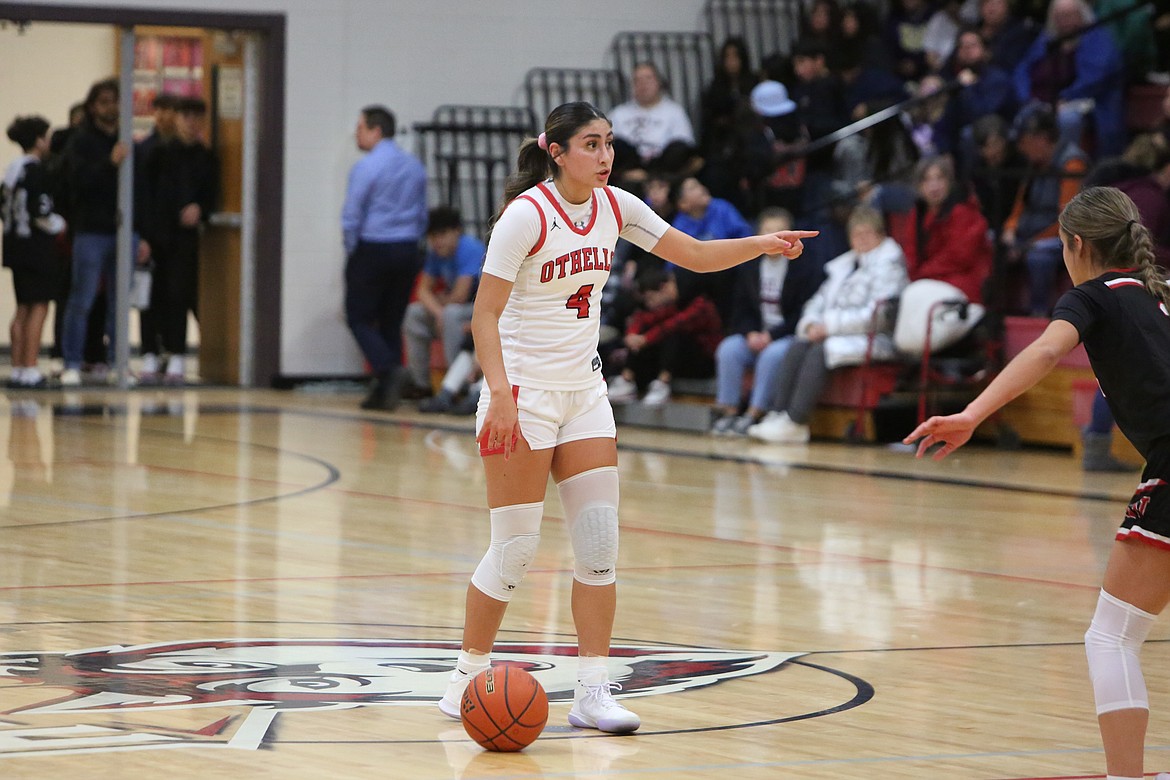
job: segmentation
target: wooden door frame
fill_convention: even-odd
[[[284,14],[241,13],[194,9],[181,11],[149,8],[44,4],[0,0],[0,20],[14,22],[51,22],[132,27],[143,25],[175,26],[256,32],[263,37],[259,60],[261,87],[257,115],[264,118],[259,127],[257,167],[255,274],[256,296],[252,303],[256,325],[253,336],[254,374],[257,386],[269,386],[280,373],[280,356],[283,208],[283,191],[287,20]]]

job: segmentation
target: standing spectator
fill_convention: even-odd
[[[67,228],[55,238],[54,260],[58,269],[56,274],[57,286],[53,296],[52,318],[53,344],[49,354],[55,359],[61,359],[63,355],[64,314],[71,282],[71,263],[72,231],[68,212],[69,202],[64,153],[69,140],[86,117],[84,102],[70,106],[67,126],[53,130],[50,136],[50,155],[44,161],[54,199],[55,210],[65,218]],[[98,337],[96,345],[87,344],[85,350],[86,361],[92,355],[105,357],[104,341],[101,337],[104,326],[105,309],[103,302],[96,328],[93,323],[98,307],[95,301],[87,334],[93,330]]]
[[[426,228],[426,174],[423,165],[394,141],[396,122],[394,115],[384,106],[372,105],[362,109],[355,133],[358,149],[369,153],[351,169],[341,220],[344,246],[348,257],[345,271],[346,291],[345,307],[347,322],[374,376],[373,385],[361,408],[392,410],[397,407],[406,373],[402,369],[402,322],[421,262],[419,243]]]
[[[1098,157],[1120,154],[1125,144],[1124,111],[1124,63],[1110,33],[1102,28],[1082,29],[1093,23],[1095,17],[1085,0],[1053,0],[1049,8],[1047,25],[1018,64],[1014,73],[1017,95],[1021,103],[1040,102],[1056,108],[1061,140],[1081,145],[1085,115],[1091,114],[1096,134],[1095,152]]]
[[[646,389],[641,403],[648,406],[662,406],[671,398],[673,377],[708,378],[714,374],[714,354],[722,334],[719,314],[709,297],[702,292],[693,293],[688,300],[680,300],[679,288],[672,273],[661,270],[650,270],[638,280],[643,304],[629,319],[624,342],[629,354],[622,372],[610,381],[608,391],[611,403],[622,403],[634,400],[641,389]]]
[[[735,201],[739,195],[735,173],[735,161],[738,155],[739,127],[744,117],[750,114],[749,96],[759,80],[751,68],[746,42],[741,37],[731,37],[724,42],[712,81],[708,84],[702,95],[702,139],[701,148],[704,161],[703,178],[707,186],[718,196]]]
[[[424,395],[430,395],[431,383],[430,368],[431,342],[437,338],[442,341],[446,366],[451,367],[461,351],[471,318],[475,291],[486,247],[481,240],[464,232],[460,212],[448,207],[437,207],[429,212],[426,238],[428,247],[416,290],[417,300],[407,306],[403,327],[406,339],[407,361],[412,382]]]
[[[759,422],[775,392],[775,383],[804,306],[825,279],[823,266],[809,258],[793,264],[781,254],[762,256],[737,268],[736,289],[728,330],[730,334],[719,343],[716,352],[716,372],[717,388],[711,432],[716,435],[745,435],[749,427]],[[758,222],[759,232],[776,232],[792,228],[792,216],[781,208],[770,208],[761,212]],[[744,376],[749,371],[754,371],[746,410],[740,415]]]
[[[970,302],[982,302],[983,286],[991,270],[993,249],[988,236],[988,224],[976,200],[965,193],[956,182],[953,164],[948,157],[939,156],[924,159],[918,165],[915,178],[918,197],[912,210],[906,214],[894,217],[891,233],[904,252],[909,280],[932,279],[947,282],[962,291]]]
[[[978,29],[990,52],[990,63],[1007,72],[1012,74],[1033,41],[1035,34],[1029,23],[1013,14],[1011,0],[980,0],[979,5],[980,16]]]
[[[850,215],[847,226],[851,250],[825,265],[826,279],[805,307],[795,330],[796,341],[792,343],[783,359],[775,383],[775,394],[769,401],[769,410],[760,422],[748,428],[748,436],[775,443],[802,443],[810,440],[809,422],[831,368],[862,363],[869,349],[874,360],[887,360],[894,355],[892,324],[877,316],[878,308],[898,296],[908,282],[903,254],[896,241],[885,235],[882,214],[869,206],[857,206]]]
[[[677,210],[671,224],[681,232],[701,240],[743,238],[753,234],[752,227],[730,202],[712,196],[705,186],[694,177],[687,177],[672,188],[671,198]],[[704,293],[715,305],[721,317],[725,322],[730,313],[734,271],[730,269],[713,273],[696,274],[685,269],[676,270],[678,284],[687,298]]]
[[[614,132],[614,173],[623,181],[637,184],[645,180],[648,171],[655,170],[676,175],[689,172],[696,158],[696,140],[691,122],[684,108],[667,95],[661,74],[653,63],[646,61],[635,65],[633,73],[633,98],[612,109],[611,114]]]
[[[1028,312],[1032,316],[1048,316],[1054,288],[1055,276],[1062,263],[1062,247],[1058,233],[1057,219],[1061,211],[1079,190],[1088,166],[1087,156],[1075,144],[1061,139],[1053,111],[1040,106],[1029,113],[1019,129],[1018,146],[1029,165],[1029,172],[1011,212],[1005,221],[1000,240],[1009,252],[1009,259],[1017,262],[1023,259],[1027,270],[1029,294]]]
[[[200,126],[207,105],[199,98],[183,98],[176,103],[175,136],[155,147],[145,165],[144,231],[153,251],[154,265],[149,317],[143,318],[143,380],[156,379],[160,365],[155,351],[159,338],[168,356],[164,377],[166,383],[179,384],[185,382],[187,344],[188,312],[197,313],[199,254],[199,230],[214,208],[218,194],[218,167],[214,157],[200,137]]]
[[[67,126],[53,131],[50,137],[50,155],[58,155],[63,154],[70,138],[86,118],[86,109],[84,103],[76,103],[70,107],[68,115],[68,122]]]
[[[65,367],[60,379],[65,387],[81,385],[81,371],[88,319],[101,283],[105,282],[107,309],[105,328],[110,351],[116,342],[115,327],[123,327],[124,323],[114,323],[115,300],[118,169],[127,156],[127,144],[118,140],[119,86],[115,79],[96,82],[90,89],[85,102],[87,118],[71,138],[65,153],[70,204],[69,213],[74,237],[72,261],[72,281],[65,313],[63,355]],[[143,240],[137,244],[138,260],[143,262],[150,254],[150,246]]]
[[[10,165],[0,187],[0,220],[3,230],[3,264],[11,269],[17,306],[10,327],[10,339],[13,369],[8,382],[8,387],[27,388],[43,386],[47,382],[37,366],[43,325],[56,285],[56,265],[54,255],[54,237],[65,229],[64,218],[55,213],[49,178],[42,163],[49,153],[49,123],[40,116],[17,117],[7,129],[8,138],[20,146],[24,154]]]

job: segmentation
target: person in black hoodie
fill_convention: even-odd
[[[199,248],[199,229],[213,209],[218,195],[218,167],[212,152],[203,144],[200,135],[206,104],[199,98],[183,98],[178,102],[174,137],[159,144],[152,152],[144,167],[146,202],[142,211],[144,233],[153,249],[154,277],[151,289],[151,316],[147,319],[158,331],[164,350],[169,354],[164,379],[170,384],[182,384],[186,374],[187,330],[188,312],[197,312]],[[145,353],[143,380],[157,378],[158,361],[149,359],[154,353]],[[154,333],[143,333],[143,342],[146,348],[157,343]]]
[[[62,349],[65,366],[61,379],[62,386],[76,386],[81,384],[80,374],[89,313],[104,277],[107,301],[106,331],[111,350],[115,342],[114,311],[118,184],[118,169],[128,155],[128,146],[118,139],[119,87],[117,80],[109,79],[94,83],[85,100],[86,118],[70,139],[64,154],[69,203],[68,213],[73,233],[72,281],[66,307]],[[141,261],[149,255],[150,247],[139,241],[137,252]]]
[[[759,421],[774,393],[776,377],[792,339],[804,305],[818,290],[825,277],[823,265],[815,261],[792,263],[782,256],[765,255],[744,264],[736,269],[734,302],[727,328],[729,333],[718,345],[715,355],[717,390],[711,434],[745,436],[748,428]],[[765,208],[758,218],[759,231],[773,231],[789,229],[792,223],[792,215],[782,208]],[[755,368],[747,410],[741,415],[743,380],[746,372]]]

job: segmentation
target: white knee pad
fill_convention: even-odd
[[[528,567],[535,558],[540,536],[540,526],[543,514],[543,502],[514,505],[491,509],[491,544],[472,576],[472,584],[486,595],[503,602],[509,602],[513,592],[523,579]]]
[[[618,551],[618,506],[619,492],[617,468],[610,466],[595,469],[575,475],[557,484],[564,510],[575,559],[574,578],[586,585],[607,585],[615,582]]]
[[[1149,709],[1147,690],[1140,665],[1139,655],[1141,647],[1153,624],[1155,616],[1119,600],[1102,590],[1092,622],[1085,636],[1086,652],[1098,715],[1122,709]]]

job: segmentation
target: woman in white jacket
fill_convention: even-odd
[[[825,267],[827,278],[806,305],[796,329],[796,339],[781,365],[770,410],[760,422],[748,429],[749,435],[762,440],[779,443],[801,443],[809,440],[808,423],[830,370],[842,366],[860,364],[864,361],[871,331],[875,328],[871,355],[874,360],[888,360],[896,354],[892,338],[893,323],[875,319],[875,312],[883,302],[898,297],[908,280],[904,255],[897,242],[885,235],[884,220],[879,212],[867,206],[857,206],[847,222],[851,250],[827,263]]]

